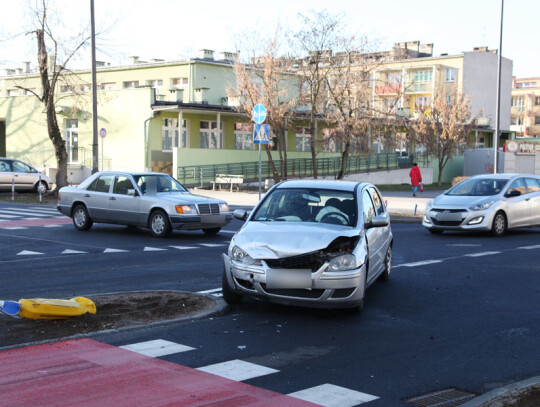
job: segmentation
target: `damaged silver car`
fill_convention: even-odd
[[[379,191],[371,184],[354,182],[309,180],[305,181],[288,181],[277,184],[268,192],[251,213],[238,209],[232,215],[246,222],[232,239],[227,253],[223,255],[224,267],[222,283],[223,298],[230,304],[239,303],[246,296],[263,299],[282,304],[324,308],[363,308],[366,289],[379,278],[386,280],[390,278],[393,237],[387,209]]]

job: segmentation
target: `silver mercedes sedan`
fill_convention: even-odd
[[[363,308],[366,289],[379,278],[389,279],[391,267],[391,252],[393,240],[387,209],[379,191],[372,184],[338,181],[307,180],[282,182],[273,187],[250,213],[240,209],[234,212],[234,217],[246,221],[232,239],[227,253],[223,255],[224,269],[222,281],[223,298],[230,304],[239,303],[244,296],[265,299],[278,303],[321,308]]]
[[[496,236],[503,236],[508,229],[526,227],[540,226],[540,176],[520,174],[491,174],[487,175],[478,175],[467,179],[459,183],[427,204],[422,224],[432,233],[441,233],[445,230],[480,231],[489,231]]]
[[[148,227],[154,237],[167,237],[173,229],[190,230],[200,230],[209,235],[218,233],[222,227],[228,224],[232,219],[228,204],[224,201],[192,194],[171,176],[160,173],[97,172],[78,186],[62,187],[59,192],[57,208],[62,214],[72,217],[75,228],[79,230],[89,230],[95,222],[110,223],[144,227]]]

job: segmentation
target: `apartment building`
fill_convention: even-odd
[[[540,77],[532,78],[519,78],[513,77],[512,85],[511,117],[510,130],[515,133],[515,136],[519,138],[540,138]]]

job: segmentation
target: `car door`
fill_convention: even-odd
[[[13,172],[12,174],[11,164],[10,160],[2,159],[0,159],[0,190],[11,190]]]
[[[367,242],[369,257],[369,269],[367,278],[369,282],[380,270],[382,266],[382,258],[383,254],[382,251],[384,243],[384,236],[382,232],[383,228],[373,227],[369,227],[373,217],[376,216],[376,210],[370,194],[366,187],[361,193],[362,195],[362,208],[364,220],[365,236]]]
[[[508,225],[510,227],[517,227],[526,225],[529,217],[532,203],[530,201],[530,197],[527,193],[527,190],[525,182],[525,178],[521,177],[513,181],[508,188],[506,194],[510,194],[514,191],[519,191],[521,195],[508,197],[505,198],[507,207]]]
[[[530,178],[526,177],[525,180],[528,192],[528,196],[530,204],[530,214],[528,222],[527,220],[527,225],[540,225],[540,179],[536,178]]]
[[[37,181],[37,172],[33,168],[26,164],[15,159],[12,163],[13,172],[15,179],[15,188],[27,190],[32,189]]]
[[[135,190],[132,180],[126,175],[116,175],[112,192],[112,193],[109,197],[109,202],[108,217],[110,222],[124,224],[132,224],[134,225],[139,223],[139,214],[140,196],[128,195],[129,190]]]
[[[111,195],[110,190],[114,180],[114,175],[110,174],[103,174],[94,180],[82,194],[82,198],[87,208],[92,219],[97,222],[108,222],[109,220],[108,216],[109,198]]]

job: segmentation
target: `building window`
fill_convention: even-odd
[[[220,122],[220,130],[218,134],[216,121],[200,121],[200,148],[213,149],[223,149],[223,122]]]
[[[99,85],[99,89],[102,90],[114,90],[116,87],[116,83],[112,82],[110,83],[102,83]]]
[[[535,119],[534,124],[536,125],[540,125],[540,116],[535,116]]]
[[[237,150],[253,150],[257,148],[256,144],[253,143],[253,125],[250,123],[234,123],[234,148]]]
[[[90,92],[91,90],[91,85],[89,84],[81,84],[83,85],[79,85],[79,87],[78,87],[80,92]]]
[[[175,145],[179,148],[188,148],[189,144],[188,125],[188,121],[184,119],[182,127],[182,136],[179,140],[178,119],[172,118],[162,118],[162,151],[172,151],[173,147],[173,135],[174,137]]]
[[[340,145],[338,135],[336,129],[330,129],[326,128],[322,130],[323,136],[323,152],[330,152],[335,153],[340,152]]]
[[[483,137],[479,137],[475,142],[475,148],[485,148],[485,138]]]
[[[387,84],[392,85],[400,85],[402,80],[401,73],[388,73],[387,76]]]
[[[300,151],[305,152],[311,151],[311,129],[308,127],[296,127],[296,151]]]
[[[536,97],[535,98],[535,104],[536,106],[540,106],[540,97],[538,96]]]
[[[446,69],[445,70],[445,82],[454,82],[455,80],[455,69],[453,68],[448,68]]]
[[[523,116],[511,116],[511,120],[510,124],[513,125],[523,125],[524,119],[523,121]]]
[[[525,102],[524,97],[512,97],[512,107],[524,107]]]
[[[416,109],[419,109],[423,107],[430,106],[431,106],[431,97],[429,96],[421,96],[415,98],[415,105]]]
[[[72,91],[70,86],[68,85],[61,85],[60,88],[60,93],[70,93]]]
[[[425,82],[432,81],[433,77],[433,71],[431,70],[425,70],[421,71],[416,71],[414,74],[414,78],[415,82]]]
[[[8,96],[19,96],[19,89],[9,89],[8,92]]]
[[[154,88],[162,88],[163,86],[163,80],[159,80],[155,79],[157,80],[148,80],[146,81],[146,85],[151,87]]]
[[[123,84],[123,88],[126,89],[137,88],[139,85],[139,81],[124,81]]]
[[[171,88],[175,89],[180,88],[185,88],[188,84],[188,78],[186,77],[182,77],[178,78],[172,78],[171,81]]]
[[[517,88],[530,87],[536,87],[536,82],[519,82],[515,84]]]

